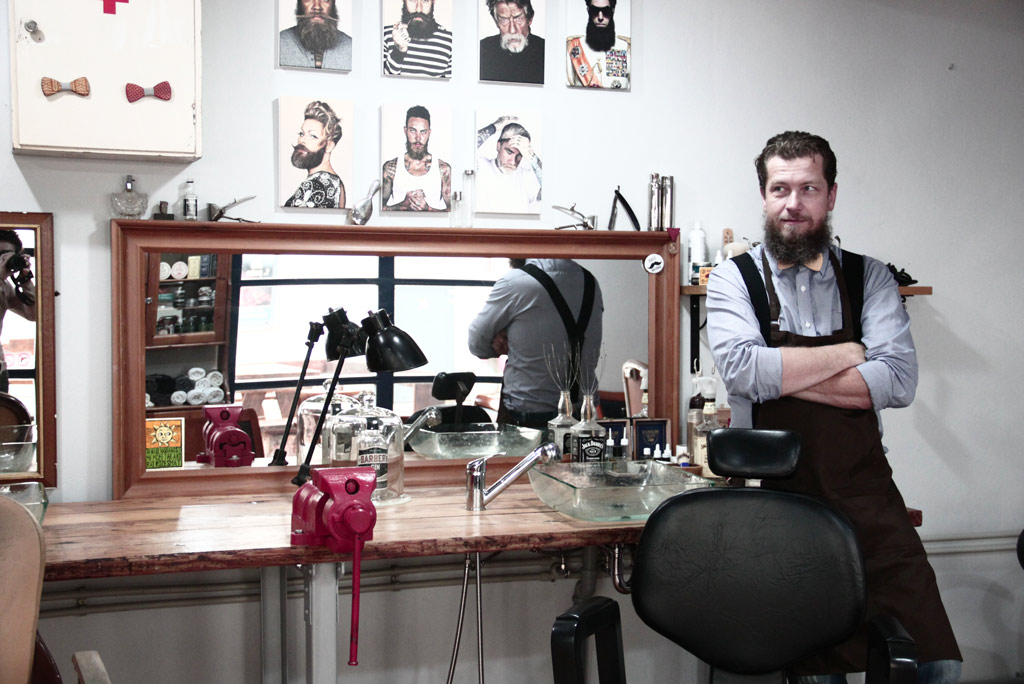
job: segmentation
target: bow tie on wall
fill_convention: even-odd
[[[170,84],[166,81],[162,81],[151,88],[145,88],[133,83],[127,83],[125,87],[126,98],[131,104],[146,96],[152,96],[166,101],[171,99],[172,91]]]
[[[41,88],[44,95],[48,97],[60,92],[72,92],[83,97],[90,95],[90,87],[88,79],[85,77],[78,78],[70,82],[62,82],[52,78],[46,77],[42,77],[41,82]]]

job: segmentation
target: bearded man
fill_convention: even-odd
[[[435,0],[402,0],[402,15],[400,21],[383,29],[383,73],[387,75],[451,78],[452,64],[452,33],[437,22],[434,16]]]
[[[880,410],[910,404],[918,382],[918,366],[909,321],[892,274],[882,262],[831,246],[830,214],[836,201],[836,159],[828,142],[819,136],[792,131],[772,137],[755,161],[765,217],[765,242],[747,253],[726,261],[712,271],[707,288],[707,327],[713,359],[729,393],[733,427],[795,430],[803,439],[797,471],[787,478],[763,481],[764,487],[800,492],[823,500],[850,517],[865,557],[869,617],[882,612],[896,616],[916,643],[918,661],[917,682],[953,682],[959,678],[961,657],[923,547],[896,486],[881,441]],[[839,677],[865,669],[866,621],[852,639],[796,666],[799,674]]]
[[[307,170],[307,176],[284,205],[289,207],[330,208],[344,208],[346,203],[345,189],[343,183],[331,164],[330,157],[342,135],[341,123],[332,108],[326,102],[314,101],[307,105],[290,161],[294,167]]]
[[[338,13],[335,0],[297,0],[295,9],[296,25],[280,32],[280,66],[350,71],[352,63],[352,38],[337,28],[338,20]]]
[[[630,40],[628,36],[617,35],[614,17],[618,0],[584,0],[588,10],[588,21],[585,35],[568,36],[566,43],[567,65],[567,82],[569,86],[628,90],[630,83]]]
[[[451,181],[451,165],[439,159],[435,160],[429,151],[430,125],[430,113],[425,107],[416,105],[407,110],[404,132],[406,136],[406,151],[403,157],[389,160],[383,165],[381,190],[382,210],[393,211],[448,211],[450,207]]]
[[[542,196],[542,162],[533,147],[531,135],[525,127],[518,123],[516,116],[503,116],[477,131],[479,192],[478,211],[501,213],[538,213]],[[484,153],[486,141],[496,136],[495,155],[492,159]]]
[[[487,9],[498,29],[498,34],[486,37],[480,41],[480,80],[541,84],[544,82],[544,39],[531,31],[535,13],[531,0],[486,0]]]

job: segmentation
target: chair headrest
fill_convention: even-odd
[[[719,428],[708,434],[708,462],[712,471],[720,476],[765,479],[783,478],[792,474],[796,469],[801,448],[801,435],[795,431],[740,428]]]

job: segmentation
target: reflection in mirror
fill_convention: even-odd
[[[288,489],[287,480],[305,455],[301,409],[293,422],[284,467],[266,467],[280,444],[307,351],[311,325],[333,309],[344,308],[353,322],[382,307],[420,344],[429,361],[426,366],[394,375],[369,373],[363,356],[346,360],[337,393],[353,396],[369,388],[377,394],[377,403],[405,417],[422,408],[444,403],[431,396],[431,382],[438,372],[472,371],[478,378],[466,403],[497,407],[503,359],[478,360],[467,351],[467,331],[495,280],[508,270],[508,256],[576,257],[617,295],[606,298],[604,386],[621,392],[621,363],[627,358],[646,358],[656,347],[646,334],[660,302],[645,308],[650,280],[638,262],[650,252],[669,254],[665,235],[613,234],[570,236],[552,231],[415,229],[257,225],[239,230],[214,224],[189,225],[135,221],[113,221],[115,369],[124,369],[123,396],[115,397],[115,496],[236,490]],[[204,406],[227,402],[251,409],[258,422],[264,459],[242,468],[216,468],[196,463],[195,457],[203,448]],[[142,426],[145,418],[184,419],[183,463],[177,468],[147,467]],[[322,395],[336,363],[327,360],[325,337],[314,342],[298,404]],[[460,482],[462,464],[417,463],[415,454],[408,454],[407,482]],[[145,403],[145,410],[131,402],[133,394]]]
[[[56,442],[55,415],[52,214],[0,213],[0,347],[3,353],[0,371],[0,482],[40,480],[46,486],[56,486]]]

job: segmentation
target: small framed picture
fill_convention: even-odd
[[[645,447],[650,449],[652,455],[659,444],[663,450],[668,445],[671,450],[671,421],[667,419],[638,418],[633,420],[633,429],[635,450],[638,458],[642,458],[643,451]]]
[[[184,443],[185,417],[171,417],[169,418],[147,418],[145,432],[146,469],[182,467],[184,462]]]

